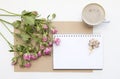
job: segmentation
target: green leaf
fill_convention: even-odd
[[[52,14],[52,18],[53,20],[56,16],[56,14]]]
[[[18,52],[21,57],[23,54],[23,52]],[[22,51],[23,51],[23,50],[22,49]]]
[[[56,14],[52,14],[52,16],[48,15],[47,18],[47,22],[50,23],[52,19],[53,20],[56,16]]]
[[[21,25],[21,21],[18,20],[12,23],[12,24],[15,28],[19,28]]]
[[[14,52],[14,50],[9,50],[9,52]]]
[[[22,12],[22,16],[25,15],[29,15],[31,12],[25,10],[23,11]]]
[[[19,65],[20,67],[24,67],[24,61],[22,57],[20,57]]]
[[[22,33],[21,36],[24,41],[25,41],[29,40],[30,36],[28,34]]]
[[[36,16],[33,12],[35,11],[31,12],[23,10],[25,11],[22,12],[22,16],[21,16],[25,25],[34,25],[35,24],[35,20]]]
[[[50,15],[49,16],[48,14],[47,19],[49,19]]]
[[[27,51],[25,46],[21,45],[16,45],[15,49],[16,47],[16,52],[20,54],[22,54]]]
[[[21,52],[21,46],[20,45],[16,45],[16,50],[17,52]]]
[[[26,25],[24,28],[25,32],[28,33],[33,33],[34,31],[32,26]]]
[[[37,25],[36,28],[37,31],[40,31],[41,30],[40,26]]]
[[[23,16],[22,19],[23,17],[23,21],[25,25],[34,25],[35,23],[35,17],[31,16]]]

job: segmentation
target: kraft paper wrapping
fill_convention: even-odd
[[[40,58],[36,60],[31,62],[32,64],[33,65],[29,68],[22,68],[17,65],[14,66],[14,71],[17,72],[92,72],[92,70],[78,70],[80,69],[74,70],[73,69],[67,70],[53,70],[53,63],[52,59],[53,61],[52,57],[53,59],[52,53],[51,56],[43,56]],[[70,21],[72,22],[68,21],[70,22],[66,21],[65,22],[57,21],[59,22],[55,21],[57,22],[53,22],[53,24],[56,28],[58,31],[58,33],[83,33],[87,34],[86,33],[88,34],[93,32],[93,28],[90,27],[86,24],[82,22],[74,22]],[[15,37],[15,39],[14,43],[16,44],[20,43],[20,40]],[[16,30],[15,31],[16,33]]]

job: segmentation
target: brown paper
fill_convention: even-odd
[[[52,59],[53,61],[52,56],[53,55],[49,56],[43,56],[40,58],[32,62],[31,61],[32,65],[30,68],[22,68],[17,65],[14,66],[14,71],[17,72],[92,72],[92,70],[78,70],[80,69],[76,70],[71,70],[73,69],[67,70],[53,70],[53,64]],[[93,28],[90,27],[82,22],[53,22],[53,24],[56,28],[58,31],[58,33],[88,33],[86,34],[91,33],[93,32]],[[17,42],[19,41],[16,41],[16,37],[15,39],[15,45],[16,43]]]

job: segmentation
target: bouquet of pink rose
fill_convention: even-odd
[[[10,33],[21,41],[22,41],[21,43],[13,45],[7,40],[1,32],[0,33],[0,34],[6,41],[9,45],[11,49],[10,52],[14,52],[15,54],[15,55],[12,59],[12,63],[13,65],[18,64],[21,66],[19,67],[30,67],[31,65],[31,61],[35,60],[41,57],[41,56],[50,55],[52,50],[52,46],[54,42],[57,46],[58,44],[59,46],[60,40],[59,38],[55,39],[54,40],[51,36],[51,34],[56,34],[57,32],[56,28],[51,24],[53,19],[57,16],[54,14],[53,13],[51,17],[49,14],[47,18],[39,18],[39,16],[37,12],[35,11],[31,11],[31,12],[23,10],[21,14],[19,14],[13,13],[3,9],[0,9],[0,10],[9,13],[7,14],[0,14],[0,16],[17,16],[22,18],[19,20],[17,20],[12,23],[9,22],[5,20],[1,19],[0,20],[0,21],[6,28]],[[9,28],[6,25],[6,23],[9,24],[14,27],[17,31],[18,32],[11,32]]]

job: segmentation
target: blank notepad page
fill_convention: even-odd
[[[103,67],[103,45],[102,36],[99,34],[57,34],[53,35],[54,40],[55,39],[58,38],[60,39],[60,43],[59,45],[53,44],[53,69],[102,69]],[[92,44],[95,44],[90,42],[96,41],[96,39],[98,43],[99,41],[99,45],[96,45],[95,43],[96,47],[95,48]]]

